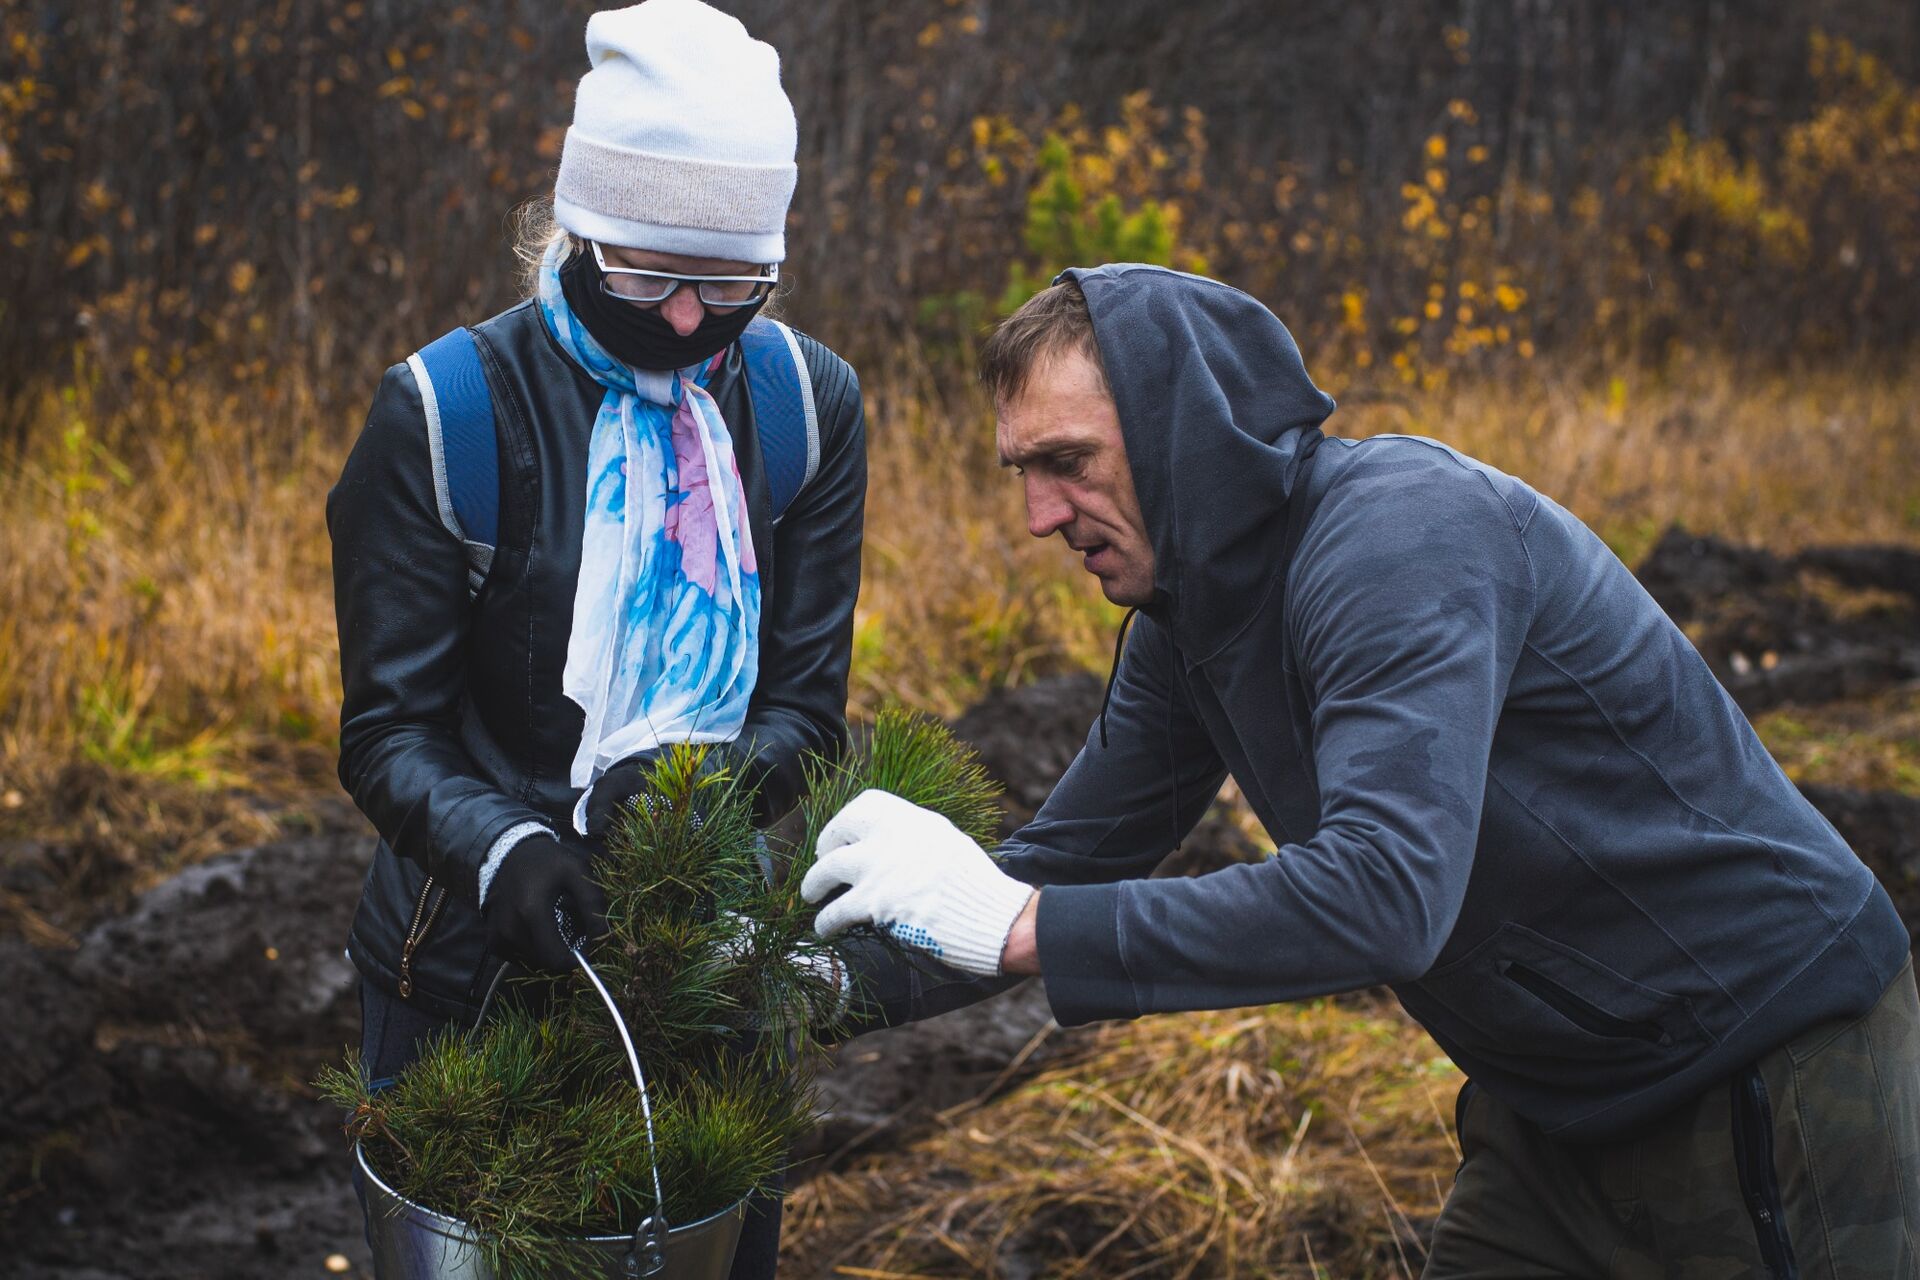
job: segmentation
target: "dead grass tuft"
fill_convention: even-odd
[[[1418,1028],[1388,1001],[1368,999],[1161,1018],[1087,1032],[1083,1051],[989,1104],[946,1112],[941,1131],[921,1142],[809,1180],[790,1197],[791,1265],[801,1273],[855,1276],[1356,1277],[1418,1275],[1426,1239],[1445,1197],[1439,1174],[1458,1160],[1450,1117],[1460,1075]]]
[[[1663,375],[1630,369],[1597,384],[1548,376],[1510,385],[1483,384],[1416,400],[1390,396],[1346,404],[1330,424],[1337,434],[1357,436],[1391,431],[1435,437],[1529,482],[1586,521],[1631,565],[1670,524],[1783,552],[1818,543],[1920,543],[1920,423],[1913,415],[1920,379],[1908,371],[1891,377],[1843,367],[1758,374],[1726,361],[1702,360]]]

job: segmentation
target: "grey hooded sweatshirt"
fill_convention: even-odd
[[[1115,675],[1103,746],[1097,727],[1044,808],[1003,850],[1009,872],[1039,886],[1038,955],[1060,1023],[1292,1000],[1384,983],[1473,1080],[1556,1137],[1591,1140],[1631,1131],[1817,1022],[1866,1012],[1907,960],[1909,935],[1872,875],[1781,772],[1695,650],[1603,543],[1567,511],[1518,480],[1428,439],[1324,437],[1333,402],[1312,384],[1287,329],[1252,297],[1215,282],[1146,266],[1073,271],[1087,298],[1156,560],[1154,599],[1136,619]],[[1145,879],[1193,826],[1230,773],[1279,846],[1271,858],[1192,879]]]

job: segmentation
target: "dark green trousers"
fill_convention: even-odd
[[[1729,1280],[1748,1277],[1806,1280],[1920,1280],[1920,1004],[1911,962],[1866,1016],[1814,1027],[1632,1139],[1598,1145],[1554,1142],[1472,1082],[1463,1088],[1458,1112],[1463,1161],[1434,1235],[1424,1280],[1591,1277],[1595,1280]]]

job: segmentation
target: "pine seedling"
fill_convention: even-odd
[[[628,1062],[600,998],[581,975],[509,983],[528,1003],[501,999],[482,1028],[442,1032],[391,1086],[374,1093],[354,1062],[321,1072],[320,1089],[350,1113],[348,1132],[363,1143],[370,1166],[404,1198],[458,1218],[475,1231],[484,1260],[498,1279],[599,1276],[604,1261],[582,1242],[587,1235],[623,1235],[648,1213],[686,1225],[775,1185],[789,1150],[812,1124],[813,1039],[839,1003],[839,986],[806,958],[827,946],[812,935],[813,908],[799,899],[797,873],[773,885],[762,872],[750,790],[698,747],[664,751],[650,775],[649,799],[621,817],[594,872],[608,896],[608,932],[590,957],[640,1047],[650,1084],[657,1146],[650,1148]],[[862,749],[842,763],[810,762],[807,774],[818,789],[805,811],[807,859],[825,821],[859,790],[878,786],[942,812],[976,839],[989,838],[998,816],[995,790],[969,752],[936,721],[886,710]],[[653,1159],[658,1159],[665,1204],[655,1202]]]
[[[757,1024],[764,1001],[783,994],[793,982],[791,957],[765,947],[758,928],[743,927],[767,903],[766,882],[759,863],[751,793],[727,772],[712,768],[704,748],[678,747],[662,754],[650,775],[648,799],[631,810],[616,827],[597,873],[609,898],[609,936],[595,955],[635,1033],[646,1033],[670,1059],[698,1054],[702,1039],[743,1031]]]
[[[975,753],[942,723],[930,717],[894,706],[881,709],[865,742],[839,762],[817,762],[809,767],[807,793],[803,805],[803,834],[793,853],[796,874],[803,874],[812,861],[821,833],[834,815],[864,789],[884,790],[947,817],[957,828],[983,846],[993,843],[1001,816],[999,787],[988,775]]]

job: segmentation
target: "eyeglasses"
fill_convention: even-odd
[[[766,274],[755,276],[714,275],[685,275],[645,269],[608,265],[599,242],[591,242],[595,260],[603,275],[603,291],[623,301],[646,304],[663,303],[684,285],[693,285],[701,303],[708,308],[729,309],[763,302],[778,283],[778,265],[766,266]]]

